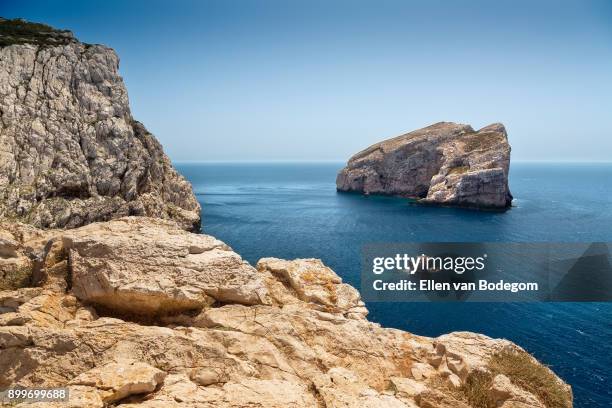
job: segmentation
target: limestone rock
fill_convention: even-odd
[[[351,286],[343,283],[341,278],[333,271],[317,259],[298,259],[290,261],[273,258],[263,258],[257,264],[258,271],[271,273],[277,282],[285,285],[286,289],[292,292],[297,299],[317,307],[321,310],[341,312],[354,318],[365,318],[368,312],[357,290]],[[287,301],[275,290],[275,298],[280,304]]]
[[[41,231],[25,224],[4,222],[0,221],[0,290],[9,290],[37,284],[41,277],[37,274],[40,268],[40,261],[45,250],[44,245],[48,240],[48,233]]]
[[[171,222],[153,219],[129,217],[101,224],[96,223],[64,233],[62,237],[64,247],[68,250],[72,271],[72,290],[79,299],[118,311],[143,315],[158,315],[202,308],[215,302],[230,302],[246,304],[262,304],[265,300],[267,290],[258,272],[222,242],[210,236],[185,232]]]
[[[117,363],[110,363],[98,368],[92,369],[78,376],[74,379],[70,381],[70,385],[78,385],[97,388],[102,398],[103,402],[110,403],[123,399],[129,395],[138,394],[149,393],[155,390],[158,385],[162,383],[167,374],[145,363],[124,361]]]
[[[318,392],[321,396],[325,407],[333,408],[350,407],[374,408],[378,407],[401,408],[406,408],[410,407],[394,396],[379,392],[368,386],[368,384],[362,381],[357,374],[345,368],[335,367],[329,370],[327,374],[315,379],[315,386]]]
[[[506,130],[502,124],[492,124],[475,132],[469,125],[441,122],[373,145],[351,157],[346,167],[339,172],[336,183],[338,191],[354,191],[369,194],[382,194],[395,195],[413,198],[423,203],[482,208],[505,208],[511,205],[512,198],[508,185],[508,178],[510,159],[510,147],[508,143]]]
[[[432,366],[426,363],[416,362],[411,366],[410,371],[412,377],[416,380],[424,380],[430,378],[434,375],[435,371]]]
[[[285,260],[266,258],[258,262],[258,270],[247,265],[223,243],[211,237],[187,233],[171,221],[130,217],[68,230],[50,230],[39,233],[21,224],[0,224],[2,234],[12,234],[15,250],[37,255],[41,279],[39,287],[0,292],[0,387],[66,386],[72,397],[68,403],[20,404],[19,407],[101,407],[112,406],[154,408],[313,407],[468,407],[462,393],[462,376],[475,370],[486,370],[494,352],[518,346],[472,333],[454,333],[433,339],[379,326],[366,320],[365,313],[353,312],[364,308],[357,291],[345,285],[335,273],[318,260]],[[525,407],[530,394],[525,390],[496,378],[489,391],[503,407]],[[200,297],[207,300],[198,304],[199,312],[176,307],[185,299],[196,302]],[[110,288],[101,303],[88,296],[106,288]],[[135,302],[122,291],[134,291],[143,302]],[[256,288],[240,292],[233,284],[240,282],[239,288]],[[571,392],[568,387],[566,397],[571,407]],[[242,297],[259,290],[257,297]],[[149,310],[141,305],[158,304]],[[168,308],[173,313],[159,317]],[[176,286],[177,291],[160,290]],[[244,299],[262,300],[252,304]]]
[[[14,289],[26,286],[30,284],[33,265],[32,260],[24,253],[20,249],[20,245],[12,237],[5,233],[4,236],[0,235],[0,290]]]
[[[93,222],[131,215],[143,215],[176,220],[184,229],[199,230],[200,207],[189,184],[172,166],[157,140],[131,116],[126,88],[118,72],[119,58],[113,50],[101,45],[82,44],[68,32],[56,30],[44,25],[1,19],[0,24],[0,216],[19,220],[44,228],[76,227]]]
[[[391,377],[390,381],[397,395],[412,398],[417,398],[420,394],[429,388],[422,382],[408,378],[395,377]]]
[[[493,354],[509,349],[516,350],[523,350],[509,341],[501,339],[492,339],[486,336],[480,334],[468,332],[455,332],[438,337],[434,343],[434,347],[437,355],[442,356],[442,367],[437,368],[440,370],[447,369],[464,381],[470,372],[480,367],[486,366],[486,364]]]
[[[520,388],[513,384],[509,378],[502,374],[498,374],[493,379],[490,392],[497,406],[505,408],[525,408],[529,407],[538,408],[546,408],[546,406],[542,403],[533,395],[527,391]]]

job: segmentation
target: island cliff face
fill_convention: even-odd
[[[75,39],[70,32],[55,30],[47,26],[15,20],[0,20],[0,216],[21,220],[42,228],[75,227],[98,221],[129,215],[143,215],[177,220],[184,229],[198,230],[200,222],[200,208],[189,184],[173,167],[157,141],[142,124],[134,120],[130,112],[127,91],[118,71],[119,58],[113,50],[104,46],[83,44]]]
[[[375,144],[351,157],[346,167],[339,172],[336,182],[338,191],[353,191],[368,194],[383,194],[403,196],[417,199],[423,203],[480,208],[506,208],[511,205],[512,197],[508,185],[508,176],[510,160],[510,147],[508,143],[506,130],[502,124],[492,124],[475,132],[469,125],[441,122],[436,124]]]
[[[92,197],[64,198],[67,214],[57,221],[52,210],[42,223],[44,211],[33,206],[20,218],[37,226],[61,225],[75,227],[43,229],[9,218],[0,221],[0,387],[68,387],[69,401],[15,404],[22,408],[166,408],[170,407],[217,408],[361,408],[369,407],[416,408],[527,408],[564,408],[573,406],[571,388],[516,344],[464,331],[429,339],[367,321],[367,310],[358,292],[319,260],[262,258],[254,268],[224,243],[211,236],[186,232],[190,219],[163,212],[169,202],[160,201],[158,218],[132,216],[89,224],[97,216],[75,211],[71,201],[107,200],[98,193]],[[106,155],[107,165],[123,160],[126,169],[164,168],[162,184],[147,192],[163,198],[164,182],[191,197],[188,185],[171,168],[161,150],[154,149],[164,166],[153,159],[147,146],[157,146],[153,138],[127,116],[100,119],[103,127],[116,125],[127,131],[120,140],[135,144],[139,155]],[[11,180],[28,169],[35,175],[46,162],[41,157],[55,157],[54,149],[73,145],[72,122],[58,121],[54,113],[41,124],[47,134],[33,139],[46,156],[17,143],[10,148],[31,152],[11,157],[15,165],[0,167],[0,180]],[[112,58],[96,76],[116,78],[115,53],[100,47],[93,58]],[[10,46],[6,52],[16,63],[29,54],[36,46]],[[89,164],[60,171],[60,175],[85,173],[94,180]],[[15,112],[32,111],[25,99],[15,99],[8,109]],[[43,112],[54,97],[43,93],[36,96]],[[89,52],[70,40],[69,51]],[[39,50],[47,58],[63,47]],[[145,194],[138,188],[134,200],[119,199],[129,204]],[[50,72],[51,64],[42,76],[46,78],[65,72]],[[9,122],[13,129],[21,129],[19,122]],[[3,69],[18,70],[2,61]],[[79,62],[84,56],[68,55]],[[61,33],[52,42],[63,41]],[[107,213],[114,218],[122,211]],[[0,89],[10,88],[2,81]]]

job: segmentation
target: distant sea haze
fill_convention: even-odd
[[[406,242],[612,242],[612,164],[544,163],[511,163],[510,188],[515,198],[513,208],[503,213],[419,206],[400,198],[337,193],[335,186],[336,173],[345,163],[183,163],[176,166],[192,183],[202,205],[204,231],[222,239],[252,264],[262,257],[299,258],[320,258],[348,283],[360,288],[360,252],[363,245],[371,243]],[[606,303],[452,303],[369,303],[370,320],[422,335],[435,336],[452,331],[467,330],[512,340],[533,354],[573,386],[576,407],[604,407],[612,401],[611,375],[612,357],[612,304]]]

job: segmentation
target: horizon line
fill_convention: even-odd
[[[242,163],[247,164],[275,164],[273,163],[284,164],[298,163],[306,164],[310,163],[314,164],[325,163],[333,164],[342,163],[347,163],[347,160],[325,160],[309,159],[305,160],[301,159],[293,160],[289,159],[285,160],[276,159],[262,160],[171,160],[173,164],[238,164]],[[536,160],[512,160],[511,163],[537,163],[560,164],[612,164],[612,160],[559,160],[540,159]]]

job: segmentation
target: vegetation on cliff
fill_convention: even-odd
[[[0,47],[17,44],[33,44],[41,46],[46,46],[61,45],[76,42],[72,33],[68,30],[59,30],[45,24],[31,22],[21,19],[8,19],[0,17]]]

